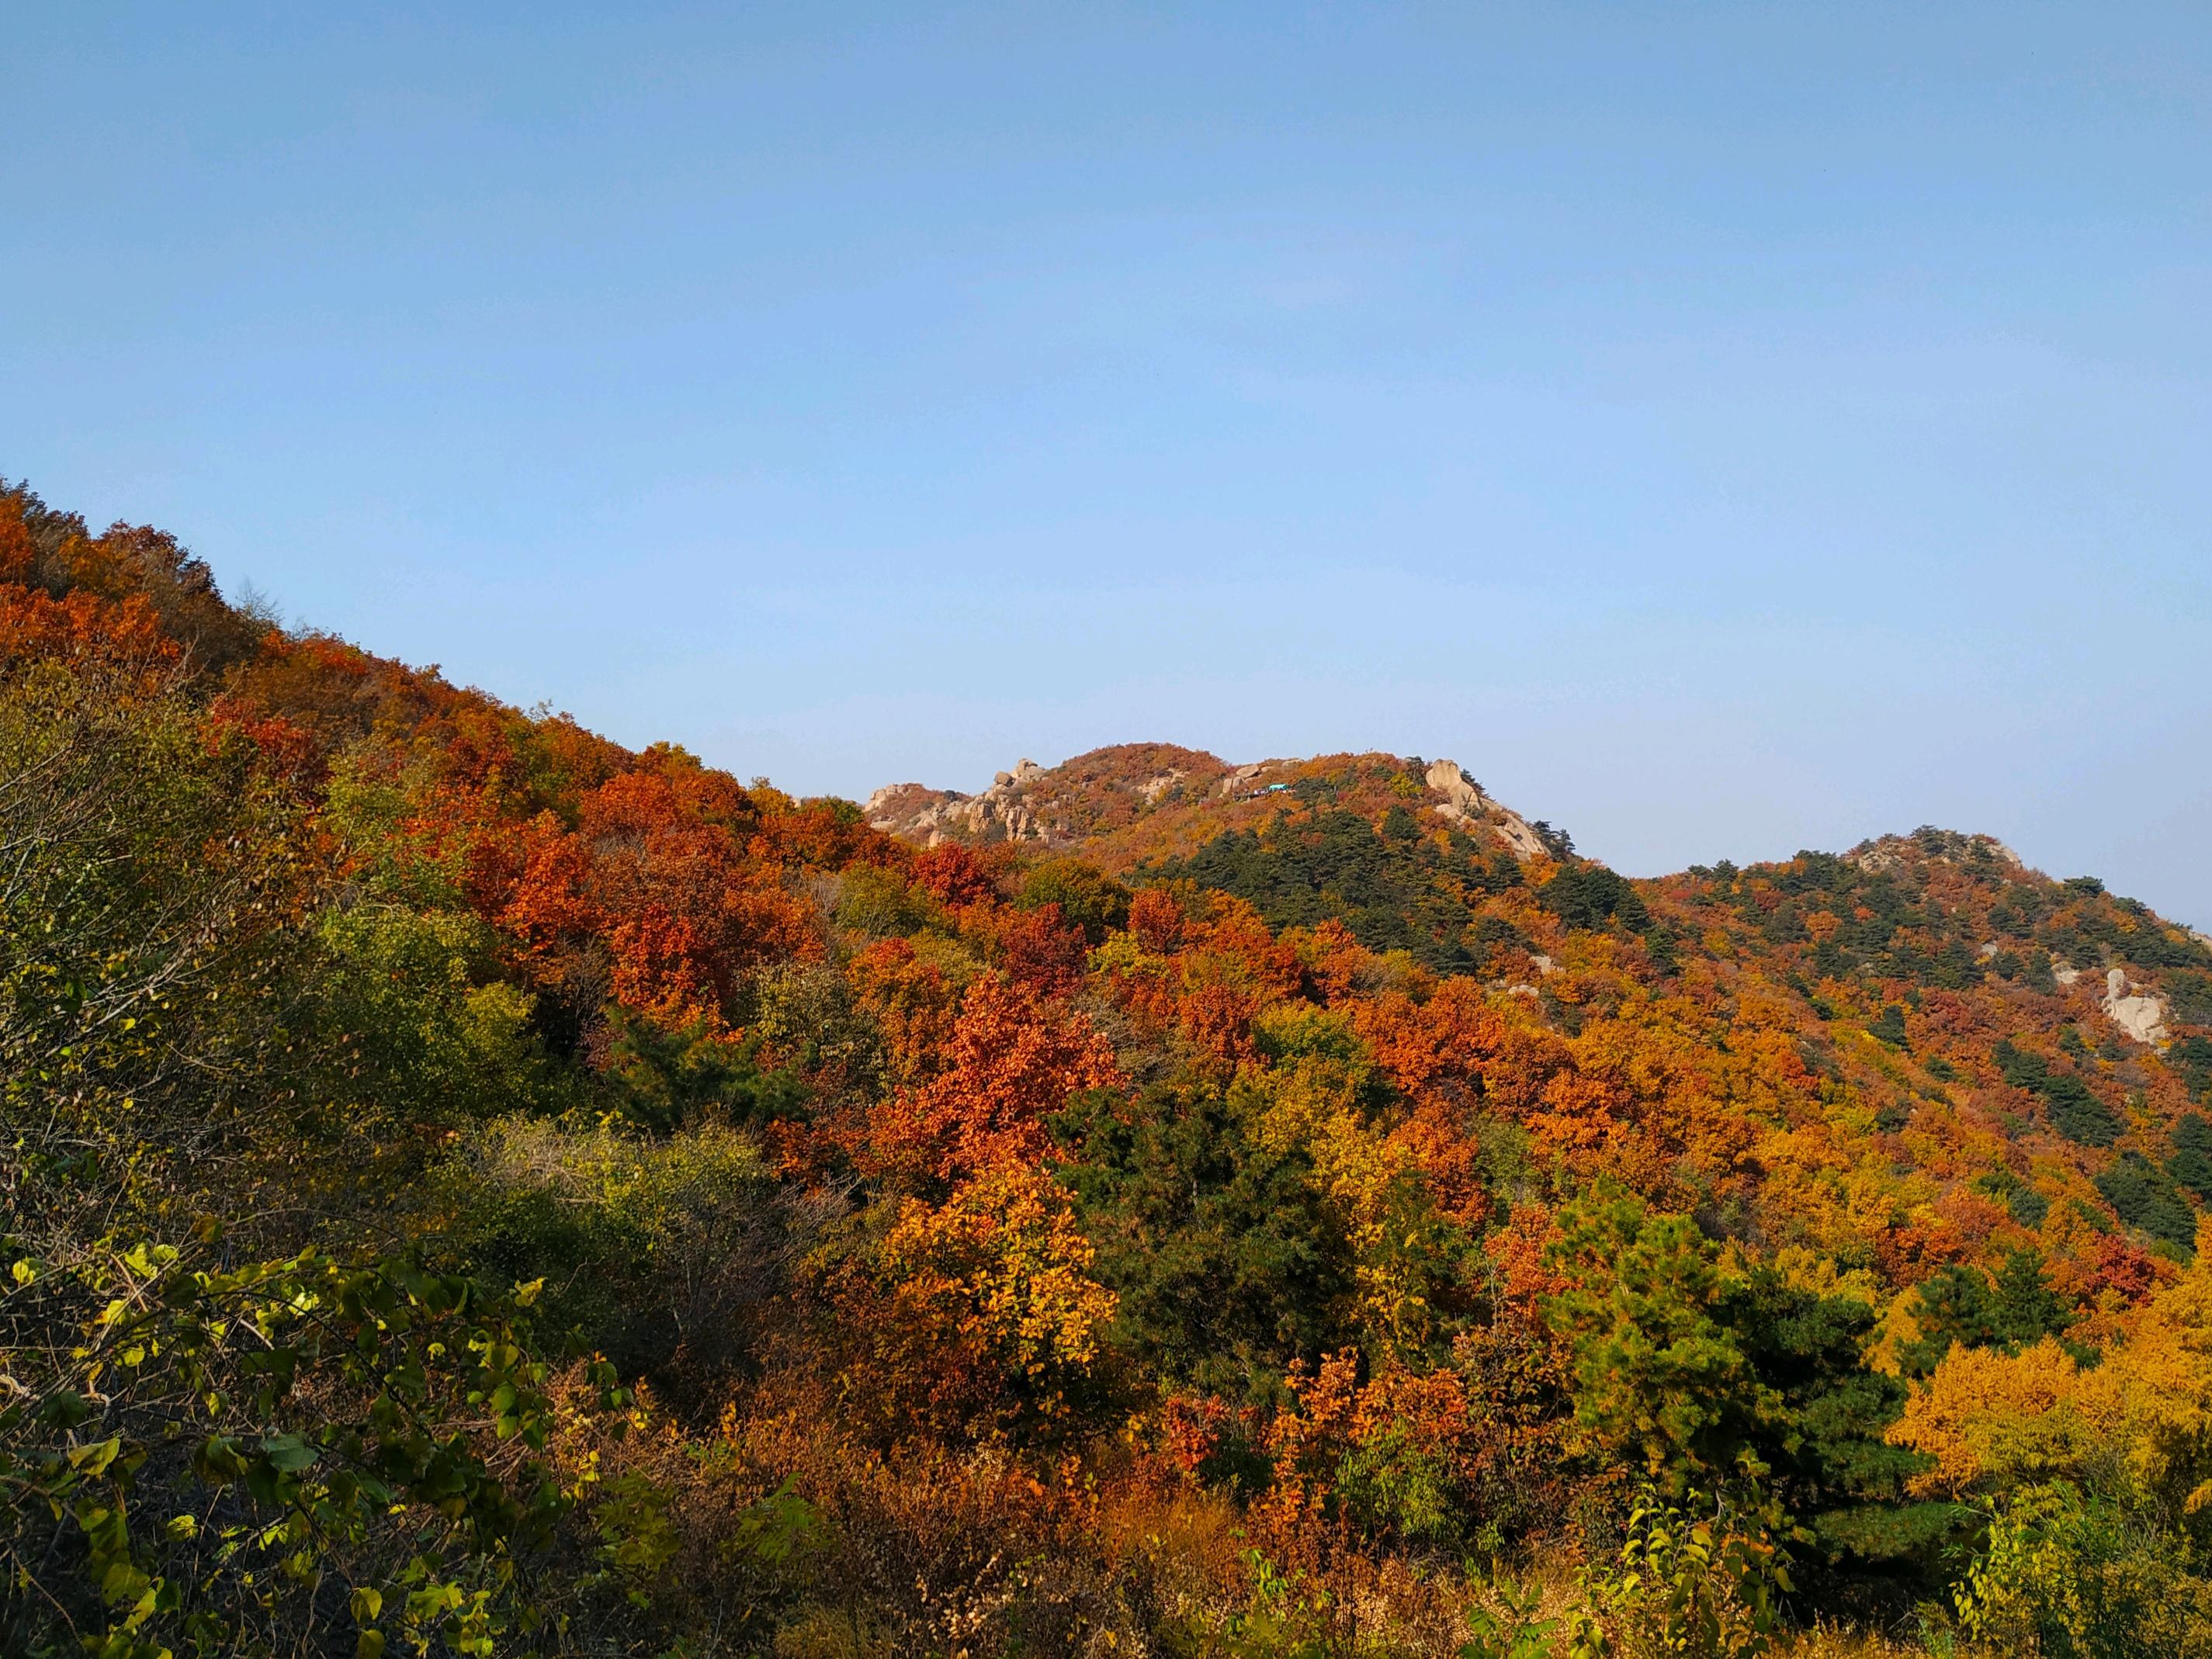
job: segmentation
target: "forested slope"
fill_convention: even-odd
[[[2212,1267],[2197,1251],[2212,1177],[2212,948],[2089,878],[2048,879],[1985,837],[1930,830],[1778,864],[1629,882],[1491,799],[1455,764],[1370,754],[1242,767],[1159,744],[1017,769],[976,798],[905,786],[861,806],[746,786],[665,745],[639,752],[233,605],[170,537],[88,526],[18,489],[0,493],[0,1651],[1194,1655],[1753,1651],[1825,1619],[2004,1651],[2185,1652],[2212,1644]]]

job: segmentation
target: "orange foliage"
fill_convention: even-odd
[[[867,1372],[850,1385],[880,1402],[878,1409],[942,1430],[974,1430],[1062,1418],[1097,1356],[1101,1331],[1115,1310],[1115,1296],[1088,1276],[1095,1252],[1075,1224],[1067,1195],[1034,1164],[1011,1160],[990,1165],[957,1186],[941,1206],[911,1198],[902,1203],[879,1252],[863,1275],[848,1279],[840,1300],[870,1344]]]
[[[1024,985],[987,976],[969,987],[944,1047],[944,1069],[925,1081],[896,1092],[873,1113],[869,1156],[884,1170],[916,1181],[947,1182],[1010,1162],[1040,1160],[1050,1145],[1043,1121],[1079,1089],[1118,1085],[1122,1080],[1109,1045],[1080,1014],[1047,1006]]]

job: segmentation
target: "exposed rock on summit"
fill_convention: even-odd
[[[1435,810],[1448,820],[1473,830],[1486,823],[1516,855],[1524,859],[1542,856],[1547,851],[1541,838],[1524,819],[1486,794],[1455,760],[1438,759],[1429,766],[1424,779],[1431,790],[1444,796]]]
[[[1048,769],[1025,758],[973,795],[908,783],[878,789],[865,805],[872,826],[929,847],[950,841],[975,845],[1005,842],[1073,849],[1110,866],[1128,866],[1151,857],[1188,853],[1227,830],[1255,828],[1279,814],[1304,807],[1326,806],[1378,817],[1393,806],[1422,802],[1452,829],[1496,842],[1524,860],[1547,855],[1546,840],[1528,821],[1490,797],[1454,760],[1424,761],[1377,754],[1267,760],[1233,766],[1212,754],[1164,744],[1141,744],[1096,750]]]

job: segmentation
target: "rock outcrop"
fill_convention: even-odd
[[[2167,1035],[2165,1024],[2166,1006],[2163,999],[2131,983],[2120,968],[2112,968],[2106,975],[2106,994],[2099,1005],[2118,1028],[2135,1042],[2148,1045],[2163,1042]]]
[[[1534,858],[1546,854],[1544,842],[1525,820],[1487,795],[1455,761],[1440,758],[1429,765],[1424,779],[1431,791],[1444,797],[1434,810],[1449,821],[1471,830],[1487,827],[1519,858]]]
[[[1973,865],[1992,860],[2018,871],[2027,867],[2016,852],[1993,836],[1923,827],[1909,836],[1890,835],[1862,843],[1844,855],[1847,862],[1870,873],[1905,866],[1909,851],[1944,862]]]
[[[975,795],[929,789],[914,783],[889,786],[872,793],[863,809],[872,826],[933,847],[948,839],[972,842],[1043,842],[1048,836],[1024,797],[1028,786],[1046,769],[1025,757],[1011,771],[998,772],[991,787]]]
[[[1488,795],[1454,760],[1427,762],[1376,753],[1267,760],[1233,766],[1210,754],[1164,743],[1097,749],[1048,769],[1025,758],[974,795],[904,783],[878,790],[865,804],[866,819],[879,829],[920,844],[1014,842],[1055,851],[1079,849],[1110,868],[1128,867],[1148,858],[1190,853],[1229,829],[1256,830],[1284,812],[1344,809],[1376,820],[1393,805],[1418,805],[1425,785],[1428,807],[1446,823],[1525,860],[1544,857],[1550,849],[1539,829]]]

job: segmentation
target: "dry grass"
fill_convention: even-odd
[[[1789,1659],[1905,1659],[1905,1656],[1923,1656],[1929,1650],[1918,1642],[1905,1643],[1881,1634],[1848,1626],[1821,1622],[1810,1630],[1796,1634],[1778,1646],[1777,1652]]]

